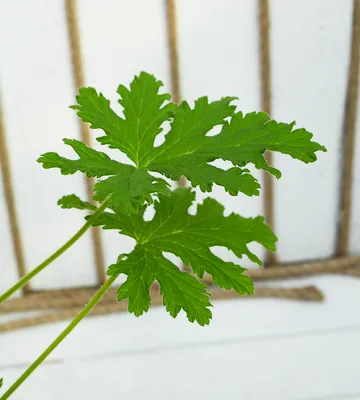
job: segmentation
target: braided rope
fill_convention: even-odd
[[[52,313],[18,320],[0,324],[0,332],[6,332],[18,329],[60,321],[73,318],[78,314],[79,308],[83,306],[97,289],[96,288],[61,290],[28,294],[24,297],[11,300],[0,306],[0,313],[7,313],[23,311],[41,311],[56,310]],[[338,258],[320,262],[314,262],[283,267],[276,266],[265,269],[254,269],[247,272],[255,280],[265,280],[324,274],[339,274],[360,277],[360,256]],[[357,95],[357,86],[359,71],[358,61],[360,56],[359,46],[360,0],[354,0],[354,19],[352,49],[352,60],[350,68],[346,136],[346,151],[344,173],[348,181],[351,176],[351,161],[353,157],[353,152],[350,144],[354,144],[354,122],[356,118],[356,109],[353,105]],[[259,0],[259,12],[262,108],[270,114],[271,109],[269,29],[269,7],[268,0]],[[81,63],[80,42],[76,14],[76,0],[65,0],[68,29],[74,77],[74,84],[76,88],[84,85],[83,71]],[[179,67],[176,35],[175,0],[166,0],[167,12],[169,49],[173,97],[175,102],[180,102],[180,90]],[[251,297],[260,298],[270,297],[295,300],[322,301],[324,296],[314,285],[299,288],[256,287],[255,294]],[[116,289],[112,287],[91,315],[101,315],[126,311],[128,306],[126,300],[120,303],[116,302]],[[350,216],[349,196],[343,199],[344,215],[340,231],[340,242],[338,253],[343,255],[348,239],[343,233],[348,231],[348,224]],[[93,236],[99,284],[105,279],[102,249],[98,230],[93,230]],[[265,175],[266,198],[265,205],[265,213],[269,224],[273,226],[273,197],[271,176]],[[240,296],[234,292],[209,287],[213,300],[251,298],[247,296]],[[152,288],[152,306],[158,306],[162,304],[162,298],[158,292],[158,285],[154,284]],[[89,127],[85,124],[81,124],[81,134],[85,144],[90,142]],[[92,183],[88,181],[87,188],[88,194],[92,194]],[[277,260],[275,256],[268,255],[272,264],[276,264]],[[351,184],[345,184],[347,194],[350,193]],[[211,284],[211,277],[205,277],[204,282]],[[271,157],[267,154],[267,161],[271,163]]]
[[[20,229],[16,207],[15,197],[12,182],[12,177],[9,156],[5,131],[5,126],[4,122],[2,104],[0,98],[0,171],[2,176],[5,199],[11,234],[16,263],[19,277],[22,277],[26,274],[26,270],[24,258],[24,254]],[[23,294],[30,290],[29,283],[23,287]]]
[[[347,94],[344,118],[344,128],[343,137],[345,149],[343,163],[341,197],[340,208],[341,210],[336,254],[341,257],[347,253],[350,235],[352,187],[353,183],[354,158],[355,138],[357,113],[358,95],[360,68],[360,0],[354,0],[353,13],[353,19],[351,55],[347,88]]]
[[[171,91],[172,95],[172,101],[175,103],[180,103],[181,99],[180,71],[179,60],[179,56],[177,34],[177,20],[176,11],[175,0],[166,0],[165,4],[166,10],[166,18],[167,34],[169,62],[170,68]],[[186,186],[186,179],[183,175],[178,182],[178,186],[182,187]]]
[[[71,61],[73,72],[74,84],[75,92],[79,88],[84,86],[84,77],[82,63],[80,40],[76,4],[76,0],[65,0],[65,6],[69,43],[71,55]],[[95,261],[98,283],[102,284],[106,281],[103,249],[101,239],[100,228],[91,228]],[[90,136],[89,125],[84,123],[79,118],[81,137],[84,143],[89,146],[91,141]],[[93,188],[94,183],[93,179],[85,179],[86,187],[87,199],[92,202]]]
[[[52,323],[75,318],[78,313],[81,306],[84,306],[91,296],[96,290],[85,289],[76,293],[76,295],[71,297],[66,298],[52,299],[52,307],[57,300],[61,309],[53,313],[8,322],[0,324],[0,332],[7,332],[30,327]],[[256,288],[254,295],[250,297],[246,296],[239,296],[235,291],[225,291],[218,289],[210,289],[211,295],[213,300],[235,299],[264,298],[272,297],[284,299],[314,301],[318,302],[323,300],[323,295],[316,287],[312,286],[297,288],[282,288],[260,287]],[[121,312],[126,312],[128,306],[127,301],[117,303],[115,289],[111,289],[93,311],[91,315],[103,315]],[[158,306],[162,305],[162,297],[157,293],[152,293],[152,306]],[[46,306],[51,306],[48,302]],[[38,307],[41,304],[37,303]]]
[[[279,267],[275,267],[263,269],[251,269],[247,273],[250,277],[256,281],[319,275],[320,274],[341,274],[356,277],[360,277],[360,256],[356,257],[349,257],[329,260],[325,262],[317,262]],[[12,299],[0,305],[0,313],[6,313],[35,310],[46,310],[56,308],[69,308],[85,304],[98,288],[79,288],[77,289],[68,289],[37,292],[30,293],[24,297]],[[116,290],[112,287],[105,296],[103,301],[110,299],[116,298]],[[211,277],[207,276],[202,280],[210,286],[212,282]],[[271,288],[268,298],[276,294],[276,288]],[[152,292],[155,293],[158,289],[158,283],[153,283]],[[256,288],[261,292],[265,290],[264,288]],[[291,296],[289,291],[288,296]]]
[[[168,48],[169,52],[170,72],[171,83],[172,99],[173,102],[178,103],[181,101],[180,88],[179,57],[178,52],[177,36],[176,13],[175,4],[175,0],[166,0],[166,6],[167,28]]]
[[[299,277],[310,276],[325,274],[342,274],[350,276],[358,277],[360,270],[360,256],[352,256],[350,257],[336,258],[324,261],[312,262],[295,265],[281,266],[282,267],[276,266],[270,268],[260,269],[251,269],[246,272],[254,281],[268,280]],[[211,278],[206,276],[205,282],[210,284]]]
[[[258,0],[259,21],[258,19],[259,34],[260,71],[260,73],[262,110],[271,115],[271,68],[270,45],[270,36],[269,29],[270,23],[269,0]],[[264,171],[263,176],[264,182],[263,187],[264,215],[267,223],[274,230],[275,223],[274,204],[273,177],[268,173]],[[266,264],[274,265],[278,264],[276,253],[268,251],[267,256]],[[265,158],[268,164],[272,164],[272,152],[265,152]]]

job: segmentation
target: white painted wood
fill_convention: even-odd
[[[357,107],[357,115],[356,134],[354,154],[353,167],[353,176],[352,199],[351,219],[350,224],[350,238],[349,249],[352,254],[360,254],[360,95],[359,97]],[[360,94],[360,87],[359,92]]]
[[[299,126],[304,126],[313,131],[317,140],[328,146],[330,152],[321,156],[317,163],[307,166],[280,155],[275,157],[275,163],[284,173],[282,180],[275,182],[276,208],[276,230],[279,237],[279,252],[282,262],[331,256],[334,246],[338,202],[340,137],[349,48],[351,17],[351,1],[319,1],[316,7],[304,7],[301,1],[271,0],[274,117],[289,121],[296,118]],[[82,176],[61,177],[57,171],[43,171],[35,161],[41,152],[54,150],[67,155],[67,148],[60,143],[63,136],[78,137],[76,115],[66,107],[74,102],[63,6],[60,0],[49,4],[43,0],[36,0],[21,17],[15,5],[7,7],[1,19],[2,38],[1,47],[4,61],[1,66],[2,87],[6,94],[7,121],[17,198],[21,199],[19,205],[28,267],[32,268],[67,239],[69,227],[80,226],[83,221],[79,212],[57,210],[56,201],[63,193],[74,192],[84,195]],[[238,108],[246,112],[260,109],[257,3],[249,0],[238,2],[230,0],[224,2],[217,0],[192,2],[185,0],[177,4],[182,93],[184,98],[192,100],[206,93],[213,100],[225,95],[239,95]],[[116,88],[119,83],[127,82],[142,69],[152,72],[165,82],[165,90],[170,90],[164,3],[139,0],[132,2],[109,0],[102,2],[80,0],[78,6],[86,83],[97,88],[113,101],[114,108],[118,110]],[[95,283],[90,237],[87,237],[35,281],[35,287],[53,287]],[[236,211],[246,216],[263,214],[262,198],[232,197],[216,186],[213,195],[226,206],[226,212]],[[104,232],[106,264],[112,263],[120,252],[130,250],[133,245],[132,241],[110,232]],[[353,212],[351,250],[358,247],[358,213]],[[235,256],[224,249],[214,249],[216,253],[230,260],[236,260]],[[258,246],[251,246],[263,259],[264,251]],[[40,195],[33,190],[34,186],[47,188]],[[22,98],[21,119],[18,115],[18,98]],[[358,191],[356,182],[353,203],[357,203]],[[32,180],[27,179],[24,171],[31,172]],[[24,14],[34,15],[30,21]],[[113,157],[122,157],[112,150]],[[253,265],[244,259],[245,266]],[[6,40],[10,34],[14,41]]]
[[[4,292],[16,282],[18,276],[15,258],[10,234],[10,230],[9,223],[5,201],[5,197],[3,187],[1,180],[1,170],[0,173],[0,291],[1,295]]]
[[[356,394],[354,398],[358,398],[360,391],[360,373],[357,367],[360,349],[357,345],[360,329],[341,332],[310,336],[272,338],[264,341],[240,341],[215,345],[183,348],[167,350],[162,352],[132,355],[112,356],[105,358],[50,364],[37,371],[18,391],[14,397],[15,400],[45,398],[57,399],[70,398],[83,398],[95,400],[100,397],[109,398],[124,397],[134,399],[179,399],[190,398],[211,399],[227,398],[232,399],[246,398],[260,400],[265,398],[287,400],[341,399],[343,395]],[[4,379],[12,382],[23,369],[18,367],[5,371]],[[345,365],[347,372],[343,374]]]
[[[224,340],[229,341],[237,339],[247,340],[251,338],[261,340],[269,336],[299,335],[303,333],[343,330],[353,326],[360,326],[360,315],[356,312],[360,294],[360,281],[349,277],[331,276],[323,276],[271,283],[275,286],[282,285],[288,287],[316,284],[326,297],[325,303],[312,303],[273,299],[243,299],[227,301],[216,301],[213,311],[213,319],[209,327],[202,327],[188,322],[182,312],[177,319],[172,319],[162,307],[151,308],[150,312],[139,318],[123,313],[117,316],[94,317],[79,325],[77,329],[51,357],[53,359],[65,359],[89,356],[93,357],[113,353],[113,343],[116,342],[116,353],[156,350],[165,346],[170,348],[195,344],[216,342]],[[61,322],[44,327],[37,327],[26,330],[1,334],[0,339],[1,356],[0,369],[7,364],[29,362],[39,353],[45,344],[50,342],[68,323]],[[27,338],[31,334],[33,346],[28,346]],[[16,352],[11,345],[15,339],[17,343]]]
[[[326,295],[325,303],[317,304],[271,299],[245,299],[215,302],[213,323],[206,329],[189,323],[182,313],[176,320],[168,316],[164,308],[155,308],[139,319],[127,314],[90,318],[82,323],[15,395],[13,399],[114,398],[118,397],[160,399],[206,398],[303,400],[360,399],[359,349],[360,319],[357,305],[360,300],[360,281],[349,277],[324,276],[270,283],[285,286],[316,284]],[[282,261],[324,257],[332,254],[337,216],[341,129],[350,41],[351,0],[319,0],[315,3],[308,0],[271,0],[274,118],[292,120],[314,132],[316,139],[330,149],[316,164],[305,166],[284,156],[275,156],[275,165],[285,172],[283,179],[275,183],[279,253]],[[79,137],[75,113],[67,108],[74,101],[62,1],[33,0],[22,4],[21,14],[17,3],[0,4],[0,47],[2,58],[0,73],[11,159],[28,266],[32,268],[60,245],[83,223],[80,212],[59,210],[55,202],[62,194],[74,192],[85,197],[82,176],[63,177],[56,171],[44,171],[35,161],[42,152],[53,150],[72,157],[60,141],[64,137]],[[257,5],[255,1],[184,0],[177,2],[181,73],[183,97],[192,100],[207,93],[212,101],[226,95],[239,96],[239,108],[246,112],[260,109],[257,25]],[[164,2],[140,0],[130,2],[110,0],[79,0],[79,11],[86,81],[109,97],[118,111],[116,88],[119,83],[127,83],[142,69],[153,73],[169,87]],[[0,335],[0,375],[5,378],[5,389],[68,323],[60,323]],[[34,282],[36,288],[68,287],[95,283],[95,275],[89,234]],[[0,188],[0,291],[16,279],[2,192]],[[226,207],[226,212],[235,211],[247,216],[263,213],[261,198],[229,197],[216,187],[214,194]],[[357,156],[354,180],[351,251],[359,254],[359,223],[356,203],[360,205],[359,160]],[[131,242],[108,232],[104,234],[106,262],[112,263],[118,254],[131,248]],[[235,260],[234,256],[221,249],[219,255]],[[357,155],[360,150],[358,121]],[[255,246],[255,251],[263,257],[264,252]]]
[[[234,0],[223,1],[219,0],[199,0],[195,3],[190,0],[177,1],[180,65],[182,96],[191,104],[196,98],[207,95],[211,101],[218,100],[225,96],[235,96],[240,99],[235,103],[239,109],[245,113],[260,109],[259,57],[258,48],[257,3],[251,0],[238,1]],[[237,212],[244,216],[254,216],[263,214],[262,199],[258,197],[250,198],[241,194],[236,197],[230,196],[220,187],[215,186],[212,195],[226,207],[227,212]],[[233,254],[223,248],[216,248],[216,254],[232,261],[238,260]],[[265,254],[264,249],[256,245],[250,247],[262,260]],[[254,264],[244,259],[241,264],[248,267]],[[199,199],[209,196],[198,191]],[[261,175],[255,171],[255,176],[261,181]]]
[[[129,1],[108,0],[102,1],[100,6],[97,0],[79,0],[79,15],[81,38],[83,50],[86,85],[94,87],[111,100],[114,109],[121,115],[121,106],[117,103],[118,97],[116,91],[119,84],[129,85],[134,76],[144,71],[154,74],[157,79],[164,82],[163,92],[170,92],[168,57],[164,4],[161,0],[151,1],[141,0]],[[134,241],[130,238],[117,234],[113,231],[103,232],[106,265],[116,262],[119,254],[130,251],[134,245]],[[96,148],[123,162],[129,162],[126,156],[119,152],[111,150],[95,141],[95,137],[101,136],[101,131],[92,131],[94,139],[92,144]],[[94,29],[94,27],[101,27],[101,29]]]
[[[65,156],[74,156],[61,141],[65,137],[78,137],[78,126],[74,114],[68,107],[73,101],[73,96],[70,61],[67,41],[63,1],[34,0],[30,2],[21,2],[21,13],[17,1],[1,5],[0,19],[1,81],[11,164],[14,178],[15,192],[22,231],[28,269],[33,268],[69,239],[84,222],[79,212],[62,210],[55,204],[62,195],[75,192],[84,194],[84,181],[82,176],[64,177],[56,170],[45,171],[36,161],[40,154],[49,151],[56,151]],[[63,287],[94,284],[95,280],[95,271],[89,234],[35,279],[33,284],[34,288],[46,288]]]
[[[275,282],[274,285],[288,286],[314,283],[326,294],[326,301],[321,304],[260,299],[221,301],[215,302],[213,321],[209,327],[203,328],[187,322],[184,316],[174,320],[161,308],[154,308],[146,315],[138,319],[131,315],[122,314],[90,318],[82,323],[53,354],[46,366],[40,367],[13,399],[58,398],[72,397],[72,390],[81,398],[96,399],[101,395],[137,398],[168,398],[173,391],[174,398],[192,398],[195,392],[200,399],[226,397],[232,399],[244,398],[259,399],[268,398],[291,400],[339,399],[360,392],[359,370],[356,366],[360,355],[357,343],[360,332],[360,321],[356,306],[360,300],[360,281],[349,277],[323,276],[291,281]],[[0,335],[0,372],[9,385],[43,349],[67,324],[64,322]]]
[[[281,261],[296,261],[306,259],[329,257],[333,254],[335,247],[335,237],[338,214],[340,161],[342,156],[341,145],[342,124],[349,58],[352,14],[352,0],[317,0],[315,6],[312,0],[271,0],[271,31],[273,94],[273,117],[284,122],[296,120],[298,127],[304,127],[314,133],[314,139],[328,148],[328,154],[319,154],[319,159],[315,164],[306,165],[281,155],[276,155],[274,162],[276,167],[283,171],[283,177],[275,186],[276,232],[279,238],[278,250]]]

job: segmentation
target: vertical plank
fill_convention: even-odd
[[[329,153],[320,154],[317,163],[306,165],[281,155],[275,155],[274,160],[275,167],[283,171],[283,176],[275,186],[275,196],[276,232],[279,238],[278,253],[281,262],[330,257],[334,254],[338,213],[338,193],[342,153],[341,136],[346,87],[351,34],[352,0],[318,0],[315,6],[312,0],[271,0],[272,29],[271,34],[273,69],[273,118],[289,122],[296,119],[298,127],[304,127],[313,133],[315,140],[326,146]]]
[[[121,108],[117,102],[118,98],[116,91],[119,83],[128,85],[135,75],[143,71],[152,73],[165,84],[164,91],[171,91],[170,77],[168,67],[168,59],[164,2],[160,0],[149,1],[143,0],[134,0],[130,2],[125,0],[105,0],[100,3],[96,0],[79,0],[78,9],[80,24],[80,33],[83,53],[85,80],[87,85],[95,87],[110,99],[112,107],[121,114]],[[113,263],[119,254],[130,251],[134,245],[134,240],[122,235],[118,235],[113,231],[104,231],[103,235],[104,241],[104,253],[106,265]],[[111,150],[94,142],[94,147],[108,154],[119,161],[130,162],[125,155],[115,150]],[[98,131],[91,131],[93,137],[100,135]]]
[[[2,214],[4,222],[2,228],[4,245],[8,244],[8,249],[4,249],[4,254],[7,255],[13,250],[16,262],[17,275],[19,279],[26,274],[23,248],[19,222],[16,207],[16,202],[13,187],[13,182],[10,163],[9,159],[7,141],[5,129],[4,113],[2,103],[2,95],[0,92],[0,170],[2,189],[2,196],[4,200],[4,207]],[[8,237],[7,230],[8,226],[5,220],[6,217],[9,225],[11,241],[10,243],[5,239]],[[30,288],[29,283],[23,287],[23,293],[26,293]],[[4,262],[10,262],[4,258]],[[4,271],[8,268],[4,265]]]
[[[348,74],[348,80],[347,95],[344,119],[344,149],[340,201],[340,217],[338,235],[338,241],[336,253],[339,257],[347,254],[349,246],[349,241],[351,233],[351,227],[352,209],[351,205],[353,185],[354,167],[354,153],[356,126],[356,119],[358,103],[360,60],[360,0],[354,0],[353,5],[352,40],[350,62]]]
[[[67,25],[69,46],[71,54],[71,60],[75,92],[81,87],[85,86],[83,73],[81,49],[78,24],[77,9],[77,0],[65,0],[65,8]],[[101,233],[100,228],[92,228],[91,232],[94,249],[94,254],[97,276],[98,283],[102,284],[106,281],[105,274],[104,259],[101,238]],[[91,146],[90,139],[89,125],[82,122],[79,117],[79,124],[82,141],[89,146]],[[88,201],[92,202],[93,190],[93,179],[85,178],[86,190]]]
[[[258,10],[257,3],[252,0],[244,0],[240,2],[235,0],[229,0],[225,2],[220,0],[199,0],[195,3],[190,0],[177,1],[180,62],[180,72],[182,80],[182,90],[183,98],[191,102],[201,96],[206,95],[213,101],[225,96],[239,96],[238,108],[246,113],[261,109],[260,90],[260,80],[258,40]],[[248,198],[244,194],[234,197],[227,194],[222,188],[215,186],[211,195],[221,202],[226,207],[226,213],[235,212],[245,216],[252,216],[263,214],[263,202],[261,197]],[[225,249],[216,247],[213,252],[225,259],[230,261],[239,261],[234,255]],[[250,246],[264,261],[265,253],[261,247],[253,244]],[[248,260],[244,259],[239,262],[247,267],[254,265]],[[215,165],[224,168],[230,165],[216,161]],[[253,174],[262,182],[262,178],[257,170]],[[199,192],[199,197],[203,198],[210,195]]]
[[[68,212],[57,207],[56,202],[63,194],[76,193],[83,196],[83,181],[80,175],[62,177],[58,170],[44,170],[36,161],[40,154],[49,151],[56,151],[71,158],[75,155],[62,142],[62,137],[77,137],[77,122],[73,111],[67,107],[74,102],[71,80],[70,60],[67,42],[63,1],[33,0],[22,4],[20,13],[18,2],[9,2],[1,8],[0,17],[1,79],[3,92],[5,96],[3,100],[6,112],[7,132],[10,160],[13,172],[14,188],[22,229],[27,268],[32,269],[63,244],[84,222],[80,212],[72,211]],[[89,235],[87,235],[44,271],[35,279],[32,288],[43,289],[95,284],[96,280]]]

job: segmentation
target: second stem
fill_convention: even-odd
[[[48,347],[33,363],[17,380],[0,398],[0,400],[5,400],[9,398],[15,391],[35,370],[57,347],[72,331],[81,321],[95,306],[101,299],[105,294],[111,286],[114,281],[116,280],[117,276],[111,276],[105,283],[96,293],[89,302],[83,309],[67,327]]]
[[[19,280],[18,282],[2,295],[0,297],[0,304],[2,303],[18,290],[20,289],[35,276],[55,260],[74,244],[78,240],[79,240],[92,225],[95,220],[99,217],[106,208],[108,204],[110,197],[110,195],[96,210],[88,219],[87,221],[79,231],[62,246],[55,252],[38,266]]]

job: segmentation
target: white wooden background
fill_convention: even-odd
[[[87,320],[52,357],[53,362],[41,368],[13,399],[96,399],[107,394],[110,398],[199,399],[360,399],[359,345],[360,321],[357,304],[360,300],[360,283],[353,278],[321,277],[285,283],[291,285],[316,282],[328,297],[323,305],[296,304],[277,300],[243,300],[215,303],[213,324],[206,329],[191,325],[182,317],[174,321],[160,308],[137,320],[133,315],[112,316]],[[275,183],[276,232],[279,237],[278,252],[281,261],[296,261],[331,257],[334,251],[339,199],[342,123],[351,37],[352,0],[270,0],[273,95],[273,118],[289,122],[296,119],[298,127],[307,127],[328,150],[314,165],[304,165],[280,154],[274,157],[275,166],[283,172],[283,178]],[[74,192],[84,197],[84,181],[81,175],[62,177],[57,170],[43,170],[36,160],[41,153],[53,150],[72,157],[60,139],[79,136],[76,115],[67,106],[75,103],[63,5],[62,0],[0,0],[0,83],[16,200],[25,250],[27,268],[31,269],[61,245],[82,223],[81,212],[59,210],[55,201],[64,194]],[[205,94],[214,100],[226,95],[239,96],[239,108],[246,112],[260,109],[257,0],[177,0],[182,97],[190,101]],[[95,87],[116,103],[116,88],[119,83],[128,83],[141,69],[153,73],[170,89],[164,3],[160,0],[80,0],[78,4],[86,84]],[[8,385],[65,325],[59,324],[0,336],[0,375]],[[34,281],[33,287],[38,289],[95,284],[91,238],[87,235]],[[2,188],[0,186],[0,292],[17,280]],[[262,198],[230,197],[217,187],[213,193],[228,209],[248,216],[263,214]],[[350,251],[360,254],[360,157],[356,157],[353,195]],[[107,263],[113,262],[118,254],[131,247],[132,242],[112,232],[103,235]],[[360,124],[358,120],[355,154],[360,155]],[[220,248],[221,255],[234,258]],[[254,247],[263,258],[262,249]]]

